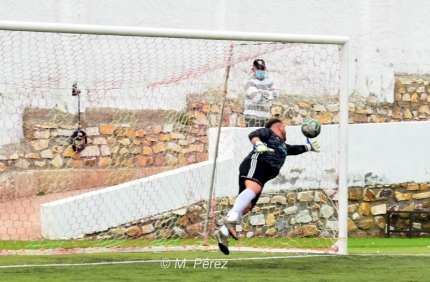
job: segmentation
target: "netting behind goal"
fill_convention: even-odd
[[[277,178],[267,184],[256,207],[238,223],[237,230],[241,239],[231,243],[231,247],[329,250],[338,236],[338,207],[337,200],[339,164],[339,95],[340,45],[323,44],[194,39],[160,37],[81,34],[74,33],[17,31],[1,30],[0,38],[0,249],[56,249],[89,247],[130,247],[217,246],[211,236],[233,204],[238,192],[238,170],[240,162],[253,148],[247,136],[254,129],[246,127],[243,115],[244,83],[251,75],[252,62],[257,58],[266,60],[268,73],[281,93],[280,97],[272,103],[271,114],[287,123],[287,144],[305,144],[306,140],[300,131],[300,124],[307,118],[317,118],[323,125],[321,135],[317,138],[323,150],[321,154],[311,153],[289,157]]]

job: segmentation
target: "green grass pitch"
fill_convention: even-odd
[[[319,254],[233,251],[228,257],[217,251],[151,251],[139,252],[132,249],[128,251],[61,255],[6,255],[6,247],[21,246],[24,243],[0,241],[0,275],[2,281],[194,281],[397,281],[428,281],[428,262],[430,258],[430,238],[365,238],[365,239],[348,239],[348,255],[331,255]],[[90,242],[85,242],[87,247],[92,247]],[[79,244],[75,242],[73,246],[77,248]],[[56,242],[63,247],[65,243]],[[37,246],[34,241],[31,246]],[[175,242],[181,246],[180,241]],[[84,243],[80,243],[83,249]]]

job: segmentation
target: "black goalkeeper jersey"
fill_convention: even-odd
[[[266,128],[261,128],[251,132],[248,137],[251,141],[253,137],[258,137],[269,148],[273,149],[275,152],[256,153],[251,151],[245,159],[251,159],[251,158],[268,163],[271,166],[280,170],[284,163],[287,156],[290,155],[298,155],[307,152],[307,149],[305,145],[291,145],[287,144],[277,135],[270,129]]]

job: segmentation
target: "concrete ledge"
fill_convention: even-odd
[[[3,201],[24,197],[35,196],[40,190],[47,194],[87,188],[106,187],[115,185],[161,173],[173,169],[168,167],[150,167],[152,168],[114,169],[100,169],[90,170],[84,169],[62,170],[38,170],[14,172],[7,172],[0,175],[0,200]]]

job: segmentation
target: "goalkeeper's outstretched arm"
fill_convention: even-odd
[[[287,148],[287,155],[291,156],[292,155],[299,155],[304,153],[308,151],[306,145],[292,145],[286,144]]]
[[[292,145],[286,144],[287,146],[287,154],[290,155],[298,155],[307,152],[311,152],[311,151],[319,153],[320,152],[321,152],[320,146],[316,140],[313,140],[307,139],[307,144],[303,145]]]

